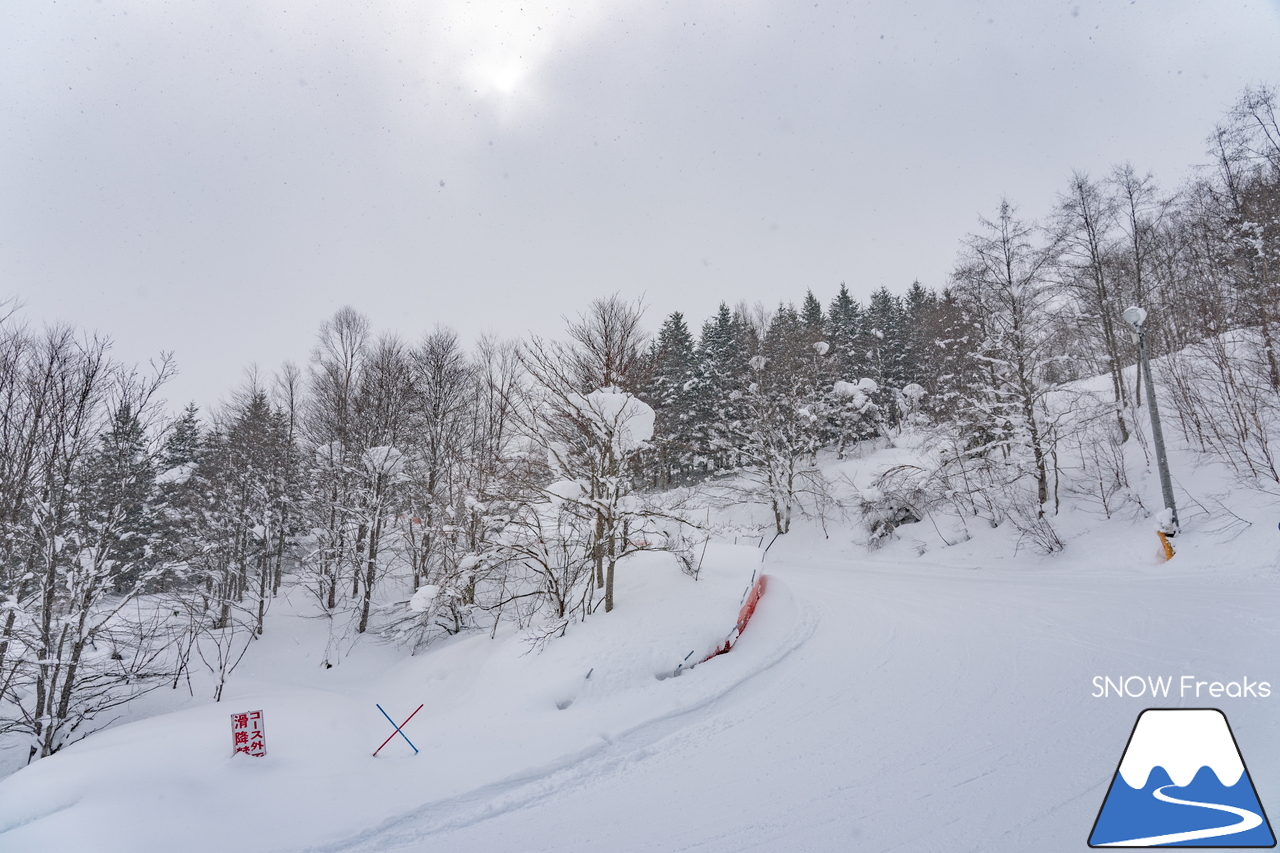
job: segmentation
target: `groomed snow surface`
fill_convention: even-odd
[[[759,548],[712,543],[696,584],[661,555],[645,554],[619,568],[618,605],[535,651],[514,629],[454,638],[413,657],[379,643],[359,643],[333,670],[319,667],[326,638],[323,622],[303,617],[302,602],[279,602],[264,637],[229,683],[222,703],[164,688],[127,711],[133,717],[0,781],[0,851],[15,853],[210,851],[791,851],[1082,851],[1139,712],[1146,707],[1221,707],[1229,719],[1263,806],[1280,813],[1280,698],[1277,506],[1254,491],[1226,492],[1216,474],[1183,465],[1178,494],[1199,496],[1203,507],[1184,504],[1178,557],[1163,564],[1150,517],[1112,517],[1065,509],[1055,522],[1068,547],[1053,558],[1018,549],[1008,529],[971,529],[973,538],[951,546],[955,531],[926,522],[898,528],[896,540],[873,552],[853,522],[805,523],[774,544],[763,564],[771,585],[736,649],[675,677],[658,678],[704,656],[731,629],[744,590],[762,563]],[[1095,675],[1270,681],[1270,698],[1093,697]],[[264,710],[267,757],[231,757],[230,713]],[[376,759],[370,754],[393,730],[374,703],[399,720],[426,703],[405,729],[421,754],[396,737]],[[888,452],[831,466],[856,482],[893,460]],[[1138,484],[1148,505],[1159,506],[1153,473]],[[1,758],[14,770],[22,763],[12,750]]]

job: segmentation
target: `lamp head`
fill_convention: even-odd
[[[1136,306],[1131,306],[1124,311],[1122,315],[1125,321],[1136,327],[1141,327],[1147,317],[1147,313],[1143,308]]]

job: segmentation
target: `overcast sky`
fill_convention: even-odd
[[[1247,83],[1280,83],[1280,0],[1056,2],[776,2],[769,0],[507,2],[503,0],[373,0],[296,3],[291,0],[8,0],[0,5],[0,294],[20,297],[29,323],[68,322],[112,336],[118,356],[132,362],[175,350],[181,375],[167,389],[170,401],[212,404],[238,383],[248,362],[273,371],[285,358],[305,363],[320,322],[346,303],[410,340],[443,323],[469,341],[481,332],[554,334],[595,295],[646,296],[651,330],[673,309],[698,324],[723,300],[799,300],[810,287],[826,304],[843,280],[860,299],[882,284],[900,293],[913,279],[943,287],[961,238],[1006,195],[1030,218],[1042,217],[1075,168],[1097,175],[1126,159],[1174,189],[1204,157],[1204,139]]]

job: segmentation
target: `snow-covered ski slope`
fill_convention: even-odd
[[[512,638],[461,637],[407,661],[388,647],[363,646],[333,671],[320,670],[315,622],[281,614],[219,705],[201,703],[104,731],[0,781],[0,851],[529,851],[1082,851],[1138,713],[1145,707],[1219,707],[1229,719],[1262,803],[1273,818],[1280,809],[1280,641],[1278,508],[1256,492],[1218,490],[1240,521],[1187,506],[1176,560],[1160,563],[1151,520],[1066,513],[1057,520],[1067,549],[1051,558],[1015,550],[1007,529],[975,530],[973,540],[945,547],[928,522],[900,528],[898,541],[869,552],[851,523],[803,526],[774,543],[763,566],[775,580],[736,650],[675,679],[655,676],[731,626],[740,595],[760,559],[755,548],[712,546],[705,578],[695,585],[659,563],[626,567],[616,613],[595,618],[535,655]],[[231,759],[229,713],[261,707],[266,713],[268,757]],[[1172,678],[1168,697],[1096,697],[1095,677]],[[1270,697],[1179,696],[1183,675],[1197,682],[1269,682]],[[377,760],[368,755],[392,730],[372,703],[400,718],[428,703],[406,730],[422,754],[394,740]],[[1217,481],[1186,466],[1183,479],[1202,497]]]
[[[783,579],[816,629],[810,639],[770,669],[705,708],[618,739],[607,749],[551,777],[524,785],[492,789],[322,849],[363,851],[452,849],[547,851],[1039,851],[1082,850],[1137,715],[1147,705],[1202,707],[1207,700],[1091,698],[1093,675],[1195,674],[1203,680],[1275,679],[1276,601],[1275,577],[1227,578],[1190,559],[1178,566],[1156,567],[1151,547],[1129,550],[1111,541],[1112,559],[1060,559],[1037,566],[1007,566],[974,552],[961,565],[868,560],[850,562],[786,549],[780,542],[770,556],[770,572]],[[1264,803],[1280,807],[1280,734],[1276,698],[1216,701],[1232,720]]]

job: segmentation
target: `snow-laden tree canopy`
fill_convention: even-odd
[[[574,401],[582,413],[594,422],[600,432],[611,437],[615,452],[627,456],[652,438],[654,432],[655,412],[650,406],[629,393],[623,392],[614,387],[596,390]]]
[[[405,464],[405,458],[403,452],[392,446],[379,446],[370,448],[363,453],[362,460],[364,466],[371,474],[393,477],[403,472]]]
[[[589,486],[578,480],[558,480],[545,487],[544,491],[554,500],[582,501],[589,496]]]
[[[838,397],[846,399],[853,399],[859,396],[873,394],[879,390],[878,384],[870,378],[862,378],[855,383],[844,381],[836,381],[833,386],[833,392]]]
[[[408,605],[410,610],[419,613],[426,613],[430,608],[432,603],[438,595],[440,591],[439,587],[435,585],[425,585],[418,588],[410,600]]]

